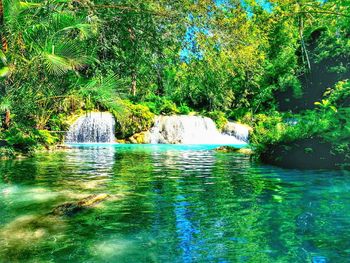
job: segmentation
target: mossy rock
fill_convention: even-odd
[[[220,152],[226,153],[233,152],[237,152],[241,149],[239,148],[238,148],[231,146],[221,146],[217,148],[216,147],[215,151]]]
[[[249,148],[240,148],[232,146],[221,146],[215,149],[216,152],[227,153],[232,153],[232,152],[244,154],[249,155],[253,154],[253,151]]]
[[[137,133],[130,137],[128,139],[129,142],[135,144],[145,144],[149,142],[149,132],[147,131],[145,132],[143,132]]]
[[[242,148],[237,151],[237,152],[242,154],[249,155],[253,155],[254,153],[254,151],[250,148]]]

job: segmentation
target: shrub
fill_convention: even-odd
[[[13,147],[17,150],[24,152],[28,152],[33,150],[38,144],[36,139],[34,135],[35,130],[29,130],[24,127],[20,127],[14,126],[5,132],[5,139],[8,143],[9,145]]]
[[[117,136],[121,136],[122,138],[126,138],[134,134],[150,129],[154,122],[154,115],[147,106],[138,104],[133,104],[129,101],[125,100],[118,100],[114,105],[114,106],[109,109],[115,117],[117,122]]]
[[[224,128],[228,121],[223,112],[219,111],[213,111],[206,114],[204,115],[206,115],[210,118],[215,122],[218,129],[221,130]]]
[[[187,115],[192,112],[192,109],[185,104],[181,104],[179,108],[178,106],[178,110],[180,114]]]
[[[48,146],[53,145],[58,142],[59,142],[59,138],[49,131],[47,130],[39,130],[37,131],[37,135],[36,137],[38,142],[48,147]]]
[[[142,104],[143,105],[147,106],[151,111],[153,113],[157,115],[163,114],[164,115],[170,115],[174,114],[181,113],[174,102],[166,97],[162,97],[154,95],[149,95]],[[185,110],[186,112],[186,109],[182,109]]]

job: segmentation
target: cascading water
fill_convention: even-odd
[[[78,119],[70,128],[65,139],[66,143],[115,143],[115,120],[112,114],[108,112],[90,112],[85,115],[78,118]]]
[[[246,142],[237,138],[237,137],[227,134],[220,133],[212,119],[206,117],[196,116],[157,116],[154,127],[150,131],[149,142],[155,144],[159,143],[170,144],[242,144],[246,144]]]
[[[223,129],[223,134],[224,134],[236,137],[239,140],[243,141],[247,143],[249,142],[249,134],[251,130],[251,129],[249,126],[238,123],[232,122],[228,122]]]

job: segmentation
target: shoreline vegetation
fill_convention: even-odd
[[[156,115],[201,115],[213,119],[220,131],[229,119],[252,127],[250,146],[254,150],[253,159],[266,163],[289,168],[312,169],[350,169],[350,27],[350,2],[337,0],[327,1],[269,1],[268,7],[256,1],[237,2],[231,1],[217,2],[205,1],[201,4],[194,4],[190,1],[171,2],[153,1],[121,1],[119,6],[108,0],[60,1],[34,1],[0,0],[0,37],[2,45],[0,49],[0,159],[19,158],[32,155],[35,151],[60,148],[64,133],[78,116],[94,111],[109,111],[116,119],[116,136],[120,142],[141,142],[142,132],[151,129]]]

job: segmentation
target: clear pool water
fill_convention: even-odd
[[[214,145],[76,145],[71,149],[58,152],[40,154],[30,159],[7,161],[0,161],[0,262],[226,262],[350,262],[350,176],[347,172],[286,170],[252,163],[247,156],[234,153],[220,153],[213,151]],[[56,207],[66,202],[79,201],[90,194],[106,193],[110,197],[94,207],[71,216],[57,216],[49,213]]]

